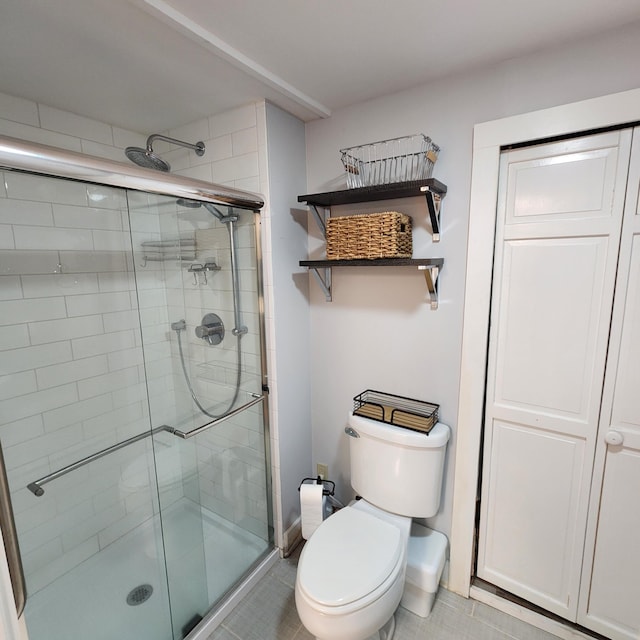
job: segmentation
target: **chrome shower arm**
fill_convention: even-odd
[[[153,134],[148,137],[146,145],[148,151],[153,152],[152,144],[154,140],[158,139],[193,150],[199,157],[205,154],[205,146],[203,142],[199,141],[194,144],[189,143],[159,134]]]

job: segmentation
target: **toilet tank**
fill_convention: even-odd
[[[350,414],[345,432],[349,435],[351,484],[358,495],[379,508],[401,515],[413,517],[432,517],[437,513],[440,502],[446,446],[450,436],[450,427],[438,422],[428,434],[407,429]]]

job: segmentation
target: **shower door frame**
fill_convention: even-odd
[[[253,212],[255,221],[255,243],[257,270],[258,320],[260,355],[261,396],[254,396],[254,400],[232,412],[230,416],[260,402],[263,407],[264,446],[266,473],[266,493],[269,540],[273,545],[273,508],[267,367],[264,301],[264,286],[262,270],[261,224],[260,211],[265,203],[261,195],[172,174],[160,172],[110,160],[0,135],[0,169],[108,186],[242,209]],[[13,517],[3,518],[4,525],[0,533],[0,610],[3,614],[0,635],[8,640],[19,640],[26,637],[27,631],[22,610],[27,597],[24,580],[16,582],[14,576],[22,574],[22,562],[14,530],[5,522]],[[188,438],[210,428],[228,416],[223,416],[186,433],[166,426],[160,427],[182,438]],[[9,493],[4,492],[3,512],[12,515]],[[216,613],[210,610],[203,619],[204,626]],[[264,557],[253,571],[260,571],[264,561]],[[145,437],[155,435],[151,427]],[[5,471],[0,459],[0,474]],[[111,451],[102,451],[97,455],[105,455]]]

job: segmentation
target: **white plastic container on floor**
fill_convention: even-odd
[[[429,615],[433,606],[446,559],[448,541],[445,535],[414,522],[412,524],[408,547],[408,557],[404,591],[400,605],[419,616],[425,618]]]

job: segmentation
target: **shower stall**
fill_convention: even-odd
[[[273,533],[259,213],[263,203],[260,196],[164,173],[0,137],[0,510],[2,530],[17,606],[23,609],[30,640],[172,640],[198,636],[219,605],[273,550]]]

